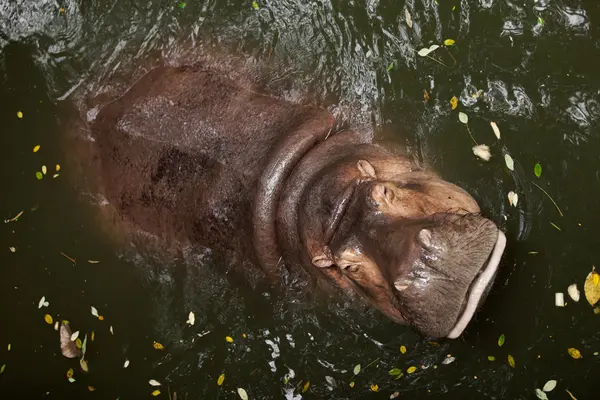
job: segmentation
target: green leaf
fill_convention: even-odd
[[[487,357],[489,361],[494,361],[497,359],[493,356],[489,356]]]
[[[0,374],[1,374],[5,371],[6,365],[7,364],[3,364],[0,368]]]
[[[255,1],[253,1],[252,4],[253,9],[255,10],[259,10],[260,7],[259,6],[257,2]]]
[[[544,19],[538,16],[537,21],[538,24],[542,26],[544,26],[545,22]]]
[[[394,368],[390,370],[389,373],[390,376],[395,376],[399,375],[403,373],[403,371],[398,368]]]
[[[35,175],[38,180],[42,180],[43,179],[43,175],[42,173],[38,171]]]
[[[87,347],[87,333],[85,334],[84,340],[82,344],[82,360],[85,356]]]
[[[502,333],[498,339],[498,346],[501,347],[504,345],[505,341],[505,335],[503,334]]]
[[[394,64],[393,66],[393,62],[392,62],[388,65],[387,70],[387,72],[390,72],[393,68]]]
[[[534,167],[534,172],[535,176],[539,178],[541,176],[542,172],[542,166],[538,163],[536,163]]]
[[[360,373],[361,369],[361,365],[359,364],[357,364],[354,368],[353,373],[354,371],[354,375],[358,375]]]
[[[179,8],[184,9],[186,7],[187,3],[185,2],[180,2],[178,5]]]

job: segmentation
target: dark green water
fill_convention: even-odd
[[[387,398],[397,390],[402,398],[463,399],[535,399],[535,390],[552,378],[559,382],[549,399],[569,399],[568,390],[579,400],[596,398],[600,364],[600,320],[582,295],[585,276],[599,261],[600,167],[600,5],[595,1],[507,0],[337,1],[259,1],[259,11],[248,1],[189,1],[184,9],[175,1],[54,1],[1,0],[0,5],[0,69],[1,173],[0,220],[9,219],[24,211],[18,221],[0,225],[0,365],[7,365],[0,377],[0,398],[151,398],[150,378],[162,382],[160,398],[169,398],[169,389],[180,399],[239,398],[235,389],[244,388],[252,399],[283,398],[286,387],[304,398]],[[292,292],[279,295],[226,273],[227,266],[213,265],[208,254],[185,249],[178,261],[166,263],[149,247],[114,244],[99,224],[96,211],[102,199],[73,185],[70,176],[78,174],[61,143],[77,110],[85,116],[87,96],[111,91],[114,84],[124,84],[159,56],[171,63],[193,58],[202,48],[272,65],[271,85],[283,96],[294,100],[306,95],[324,104],[339,105],[332,110],[351,123],[373,126],[376,137],[392,139],[476,196],[485,212],[507,232],[508,244],[496,285],[480,314],[460,339],[432,344],[407,328],[392,324],[373,311],[363,312],[341,301],[324,302],[304,299]],[[88,341],[89,374],[60,354],[58,335],[43,319],[46,312],[58,320],[67,318],[80,334],[95,332],[95,341]],[[478,143],[490,145],[492,159],[485,163],[471,154],[472,140],[456,114],[460,110],[469,116],[469,129]],[[414,51],[449,38],[457,40],[454,46],[431,53],[442,65]],[[412,365],[419,370],[396,380],[387,373],[393,367],[405,370]],[[575,304],[565,292],[571,283],[577,283],[583,299]],[[567,307],[554,307],[554,292],[564,292]],[[520,195],[517,208],[508,205],[507,193],[512,190]],[[547,190],[565,215],[561,216],[549,199],[532,182]],[[507,151],[515,161],[514,171],[507,170],[503,156]],[[497,121],[502,137],[497,141],[488,122]],[[452,111],[448,102],[452,96],[460,97],[459,109]],[[573,346],[584,356],[575,361],[566,352]],[[35,175],[44,164],[50,171],[40,182]],[[195,326],[185,325],[189,311],[195,311]],[[540,179],[533,174],[536,161],[544,167]],[[64,374],[73,367],[76,381],[70,384]],[[92,305],[105,317],[103,322],[91,315]],[[52,179],[56,163],[61,165],[60,177]],[[154,350],[153,340],[164,344],[165,351]],[[504,333],[507,341],[500,349],[496,340]],[[50,307],[37,309],[42,295]],[[509,353],[517,360],[513,369],[507,363]],[[215,383],[222,372],[226,378],[221,388]],[[405,6],[412,18],[412,28],[406,23]],[[266,339],[278,345],[276,357]],[[289,367],[296,377],[284,382]],[[352,379],[355,364],[364,369]],[[449,353],[456,361],[442,364]],[[379,392],[370,391],[370,384],[378,384]],[[61,252],[77,260],[75,266]],[[309,379],[309,391],[300,393]]]

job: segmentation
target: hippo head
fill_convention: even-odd
[[[455,338],[461,334],[488,293],[496,273],[506,242],[505,236],[492,221],[481,216],[477,202],[462,189],[431,174],[420,171],[405,171],[401,173],[376,173],[377,167],[364,159],[355,164],[357,173],[354,180],[340,179],[340,169],[347,177],[349,168],[333,168],[330,174],[314,185],[313,190],[322,194],[324,186],[340,187],[339,181],[347,182],[323,209],[329,211],[313,213],[313,219],[324,219],[324,235],[315,240],[309,229],[310,224],[305,224],[303,235],[313,266],[342,286],[354,290],[394,321],[408,324],[428,336]],[[328,203],[321,194],[312,198],[312,212],[317,201]],[[306,216],[311,205],[309,200],[305,211]]]

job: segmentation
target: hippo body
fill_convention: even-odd
[[[103,188],[108,202],[123,221],[169,241],[204,245],[217,252],[248,260],[260,267],[267,276],[275,279],[281,266],[304,269],[315,280],[324,280],[344,290],[356,292],[396,322],[407,323],[428,335],[455,337],[460,335],[490,286],[504,247],[504,236],[492,222],[480,216],[478,205],[464,190],[414,166],[409,160],[372,143],[370,135],[336,128],[334,118],[325,110],[311,106],[303,106],[258,93],[209,68],[198,66],[156,68],[137,81],[125,94],[100,109],[91,127],[101,164]]]

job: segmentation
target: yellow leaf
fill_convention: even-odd
[[[456,96],[453,96],[450,100],[450,102],[452,110],[456,109],[458,104],[458,100]]]
[[[68,378],[72,378],[74,373],[73,369],[71,368],[67,371],[66,376]]]
[[[40,147],[40,145],[36,145],[33,149],[34,154],[35,153],[39,151]]]
[[[98,318],[98,320],[103,321],[104,319],[105,318],[101,315],[99,315]]]
[[[164,346],[160,343],[155,341],[153,343],[153,347],[158,350],[164,350]]]
[[[308,391],[310,387],[310,381],[308,381],[304,384],[302,392],[304,393]]]
[[[379,390],[379,386],[376,384],[371,384],[370,387],[371,391],[376,392],[380,391]]]
[[[217,383],[218,386],[221,386],[223,383],[225,378],[225,374],[221,374],[218,378]]]
[[[4,373],[6,366],[6,364],[3,364],[0,368],[0,374]]]
[[[20,111],[17,112],[17,116],[19,119],[23,118],[23,113]]]
[[[571,397],[572,400],[577,400],[575,396],[568,390],[566,390],[567,394]]]
[[[447,40],[443,40],[445,41],[443,42],[445,46],[451,46],[455,44],[455,40],[451,39],[445,39]]]
[[[46,175],[47,171],[47,167],[44,165],[42,165],[41,170],[44,175]]]
[[[515,368],[515,361],[513,356],[509,354],[508,357],[508,361],[509,365],[513,368]]]
[[[228,336],[226,336],[225,340],[229,343],[233,343],[233,341],[234,341],[232,337]]]
[[[581,354],[579,350],[575,348],[569,348],[568,350],[568,354],[574,359],[578,359],[582,358]]]
[[[405,346],[401,346],[400,349],[401,354],[405,354],[407,351],[406,347]]]
[[[77,347],[77,348],[81,349],[82,347],[82,342],[80,338],[77,338],[75,342]]]
[[[160,390],[156,389],[158,390],[154,390],[151,394],[152,396],[156,396],[160,395],[161,391],[160,393]]]
[[[414,373],[417,369],[415,366],[412,366],[407,369],[407,373],[410,374]]]
[[[94,341],[95,337],[95,333],[93,330],[91,333],[91,341]]]
[[[355,382],[353,381],[351,382],[350,382],[349,386],[352,388],[354,388],[355,384]]]
[[[95,387],[91,386],[88,386],[88,390],[91,392],[92,392],[96,390]]]
[[[45,322],[48,324],[52,325],[53,323],[53,319],[51,315],[47,314],[44,317]]]
[[[55,168],[57,173],[59,170],[60,172],[60,168],[61,168],[59,164],[56,164]]]
[[[587,276],[584,285],[584,292],[587,300],[590,305],[593,306],[600,300],[600,286],[599,284],[600,280],[600,276],[596,271],[591,271]]]
[[[245,340],[247,337],[247,336],[244,332],[242,335]]]
[[[85,372],[89,372],[89,370],[88,365],[86,360],[82,359],[80,359],[80,365],[81,369]]]

